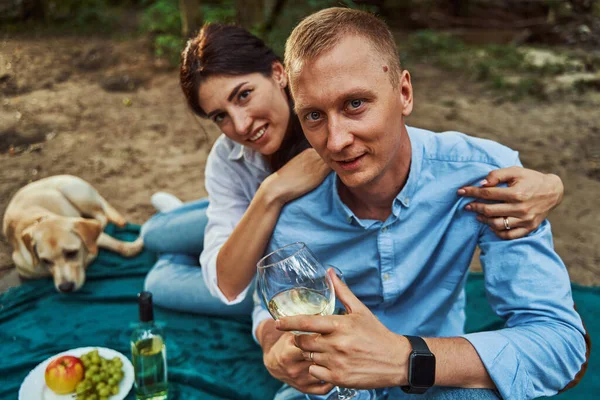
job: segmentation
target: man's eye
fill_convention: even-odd
[[[318,120],[321,116],[321,113],[316,111],[315,111],[308,113],[305,118],[306,120],[310,121],[314,121]]]
[[[363,104],[363,100],[357,99],[350,101],[349,106],[354,109],[358,108]]]
[[[221,113],[214,116],[213,120],[215,123],[219,123],[223,121],[225,117],[225,114],[223,113]]]

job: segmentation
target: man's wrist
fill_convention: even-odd
[[[395,338],[395,342],[394,349],[396,350],[394,354],[394,359],[397,360],[396,367],[396,372],[394,373],[395,379],[390,386],[404,386],[408,384],[408,362],[409,358],[412,348],[409,341],[402,335],[394,334]]]

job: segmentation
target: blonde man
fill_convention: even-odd
[[[423,398],[448,399],[527,399],[556,394],[580,379],[587,364],[586,333],[579,315],[575,312],[566,268],[553,249],[551,230],[547,221],[526,237],[506,242],[496,236],[485,224],[470,221],[464,209],[468,201],[456,196],[456,189],[479,181],[493,169],[520,165],[517,153],[494,142],[472,138],[456,132],[438,134],[404,125],[414,106],[410,72],[401,69],[393,37],[384,23],[366,12],[333,7],[309,16],[296,27],[287,41],[285,59],[295,106],[307,139],[334,172],[316,190],[289,204],[282,212],[269,245],[268,251],[294,241],[304,241],[323,261],[342,268],[349,288],[332,275],[337,295],[349,311],[348,315],[287,317],[274,322],[259,304],[254,312],[255,334],[263,349],[265,364],[273,375],[286,383],[277,399],[305,398],[301,392],[322,396],[335,386],[377,389],[382,398],[399,399],[423,393]],[[489,304],[506,323],[501,331],[464,334],[465,281],[475,248],[480,247]],[[321,335],[292,335],[293,330],[317,332]]]

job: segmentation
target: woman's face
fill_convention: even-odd
[[[264,155],[271,155],[279,149],[286,133],[290,116],[290,108],[284,88],[288,84],[282,65],[274,62],[272,77],[266,77],[259,73],[235,76],[228,75],[212,76],[200,85],[199,92],[199,100],[200,106],[207,114],[210,119],[216,123],[225,135],[234,141],[257,151]]]

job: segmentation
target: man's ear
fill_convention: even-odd
[[[99,221],[93,219],[79,218],[74,222],[73,230],[82,240],[89,252],[95,255],[98,251],[97,241],[99,236],[102,232],[102,227]]]
[[[35,242],[33,237],[33,233],[35,226],[30,226],[22,232],[21,238],[25,246],[31,255],[33,265],[39,264],[39,258],[36,251],[35,246]]]

